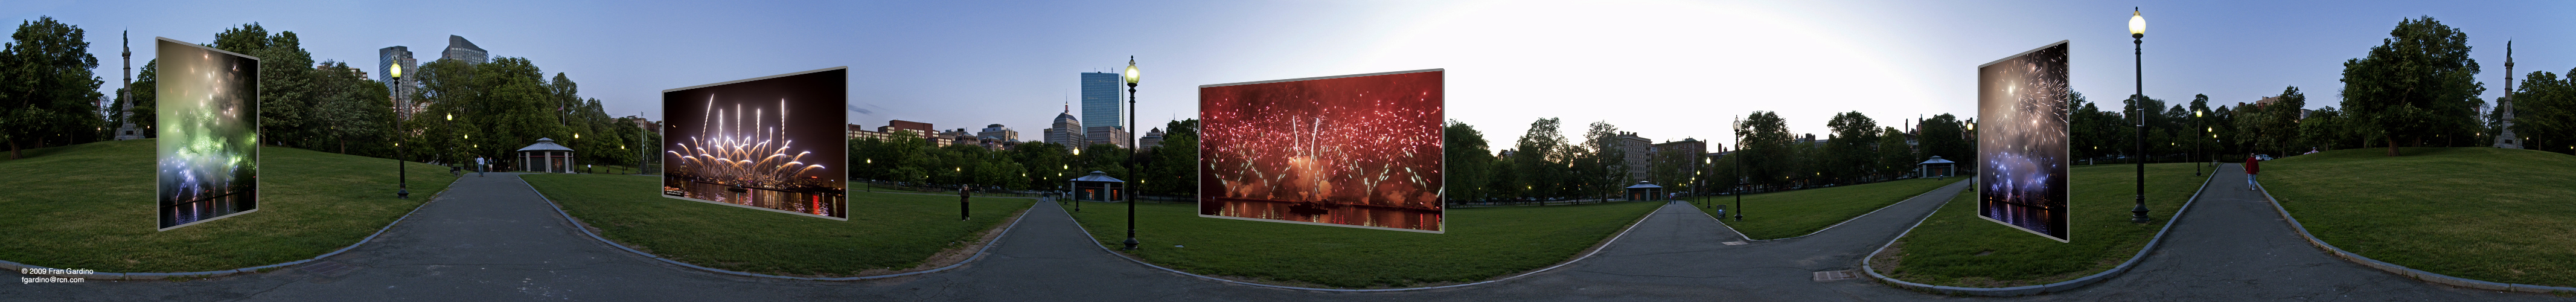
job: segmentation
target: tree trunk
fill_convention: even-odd
[[[2388,145],[2388,150],[2387,155],[2391,157],[2395,157],[2399,155],[2398,147],[2395,140],[2393,136],[2387,137]]]
[[[21,158],[20,149],[18,145],[13,139],[8,142],[10,151],[9,159],[15,160]]]

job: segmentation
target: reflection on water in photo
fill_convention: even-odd
[[[1201,203],[1201,214],[1222,216],[1376,227],[1436,231],[1441,230],[1442,211],[1378,206],[1220,198],[1213,198]]]
[[[664,191],[666,195],[801,213],[830,217],[842,217],[835,214],[843,212],[845,196],[808,192],[797,192],[749,187],[741,187],[701,182],[688,182],[679,187],[666,186]]]

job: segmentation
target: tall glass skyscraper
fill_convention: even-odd
[[[1080,115],[1080,121],[1087,127],[1112,126],[1122,130],[1126,127],[1122,114],[1124,109],[1120,94],[1121,75],[1115,73],[1087,72],[1081,74],[1081,101],[1084,113]]]

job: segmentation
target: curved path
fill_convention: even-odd
[[[298,268],[197,281],[97,281],[57,284],[0,283],[0,297],[55,301],[375,301],[379,300],[478,301],[562,300],[621,301],[712,300],[1149,301],[1194,300],[1294,301],[1541,300],[1661,301],[1678,300],[1777,301],[1947,300],[1974,299],[1914,293],[1858,279],[1812,282],[1813,271],[1857,269],[1859,258],[1931,211],[1965,184],[1953,184],[1806,238],[1735,245],[1722,243],[1743,240],[1708,217],[1680,203],[1664,206],[1600,255],[1548,272],[1483,286],[1399,292],[1341,293],[1290,290],[1227,284],[1152,269],[1104,252],[1054,203],[1039,202],[985,258],[948,272],[868,281],[836,282],[739,277],[673,266],[606,246],[577,233],[510,173],[466,178],[449,195],[421,210],[421,221],[397,226],[380,241],[326,260],[356,268],[333,276]],[[2257,203],[2196,209],[2177,226],[2177,240],[2123,277],[2066,293],[2014,299],[2035,300],[2221,300],[2272,299],[2329,300],[2566,300],[2544,295],[2490,293],[2427,284],[2341,262],[2304,245]]]
[[[2199,201],[2172,226],[2172,237],[2133,270],[2103,282],[2033,300],[2058,299],[2097,301],[2250,301],[2255,300],[2310,301],[2566,301],[2572,300],[2541,294],[2509,293],[2462,288],[2429,283],[2365,267],[2337,258],[2310,245],[2290,228],[2260,192],[2250,191],[2240,164],[2225,164],[2216,169],[2217,174]]]

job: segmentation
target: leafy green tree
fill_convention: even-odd
[[[1907,144],[1906,134],[1901,130],[1894,127],[1882,127],[1877,145],[1878,145],[1877,161],[1882,178],[1892,179],[1913,168],[1921,162],[1912,147]]]
[[[212,48],[257,57],[260,65],[260,129],[262,142],[275,145],[312,148],[327,127],[314,127],[318,105],[316,94],[315,65],[309,53],[300,47],[300,39],[293,31],[283,31],[272,34],[258,23],[250,23],[227,29],[216,35]]]
[[[1947,160],[1961,163],[1963,168],[1971,166],[1976,162],[1974,156],[1974,147],[1968,139],[1964,124],[1951,114],[1940,114],[1926,120],[1919,140],[1927,156],[1940,156]],[[2120,127],[2124,130],[2131,128]]]
[[[378,82],[362,78],[348,69],[347,64],[342,62],[324,62],[329,66],[317,74],[314,94],[319,106],[314,110],[316,126],[324,128],[325,138],[335,145],[338,153],[347,154],[353,141],[358,143],[362,152],[374,150],[373,146],[392,134],[390,124],[394,116],[388,89]]]
[[[1087,171],[1075,170],[1069,149],[1062,145],[1050,143],[1032,141],[1020,143],[1009,151],[1014,161],[1020,164],[1030,180],[1024,187],[1032,189],[1047,190],[1063,190],[1068,186],[1071,179],[1087,175]],[[1191,143],[1195,144],[1195,137]]]
[[[1515,163],[1516,173],[1526,193],[1536,197],[1557,197],[1570,196],[1571,191],[1567,185],[1575,179],[1570,178],[1571,155],[1576,154],[1559,131],[1560,120],[1556,118],[1542,118],[1533,122],[1528,130],[1516,142],[1512,159]]]
[[[1446,188],[1444,195],[1452,203],[1462,200],[1471,200],[1492,195],[1493,191],[1488,188],[1493,176],[1494,158],[1482,133],[1472,126],[1453,119],[1443,128],[1444,184]]]
[[[2295,153],[2291,147],[2301,140],[2302,129],[2300,119],[2301,111],[2305,106],[2305,97],[2295,86],[2291,86],[2275,97],[2275,103],[2265,106],[2260,106],[2264,113],[2263,119],[2259,121],[2262,140],[2258,141],[2269,152],[2278,152],[2284,156]]]
[[[2326,107],[2312,111],[2307,118],[2302,120],[2298,123],[2301,141],[2301,145],[2312,147],[2318,150],[2335,150],[2339,148],[2348,148],[2357,147],[2358,139],[2350,136],[2347,129],[2346,120],[2340,111],[2333,107]],[[2305,152],[2294,147],[2288,154],[2297,154]]]
[[[1741,138],[1737,156],[1744,156],[1741,171],[1743,177],[1749,178],[1750,184],[1770,186],[1785,184],[1795,168],[1796,153],[1791,148],[1795,139],[1787,127],[1785,121],[1774,112],[1766,111],[1755,111],[1734,126],[1735,135]]]
[[[1581,158],[1575,168],[1581,176],[1578,181],[1585,194],[1603,198],[1619,195],[1619,191],[1635,181],[1629,179],[1630,166],[1626,160],[1626,150],[1622,148],[1621,133],[1617,127],[1605,121],[1597,121],[1588,125],[1584,150],[1577,158]]]
[[[1833,133],[1823,151],[1823,177],[1834,182],[1848,184],[1855,182],[1856,178],[1880,173],[1879,156],[1879,137],[1880,129],[1874,120],[1857,111],[1835,114],[1827,125]]]
[[[1139,185],[1138,188],[1149,194],[1180,196],[1195,196],[1198,189],[1197,174],[1198,155],[1197,118],[1175,121],[1170,121],[1161,129],[1166,131],[1162,141],[1159,145],[1146,151],[1144,163],[1140,168],[1145,170],[1151,181]]]
[[[2511,94],[2515,117],[2513,129],[2522,140],[2522,145],[2528,149],[2576,155],[2576,69],[2571,69],[2565,77],[2544,71],[2535,71],[2527,74],[2522,84]]]
[[[2345,85],[2342,91],[2345,114],[2355,119],[2364,131],[2374,132],[2388,143],[2388,156],[2398,156],[2397,148],[2403,139],[2407,144],[2421,146],[2427,138],[2442,133],[2466,132],[2476,127],[2475,108],[2484,102],[2477,97],[2485,88],[2473,78],[2479,71],[2477,63],[2470,57],[2466,34],[2427,16],[2401,21],[2381,45],[2372,47],[2366,57],[2345,61],[2342,81]]]
[[[11,41],[0,48],[0,139],[9,145],[11,159],[22,158],[21,149],[46,147],[54,141],[66,145],[98,140],[102,120],[97,112],[95,103],[102,95],[95,90],[104,82],[90,72],[98,65],[96,58],[89,53],[84,30],[46,16],[24,22],[10,35]]]

